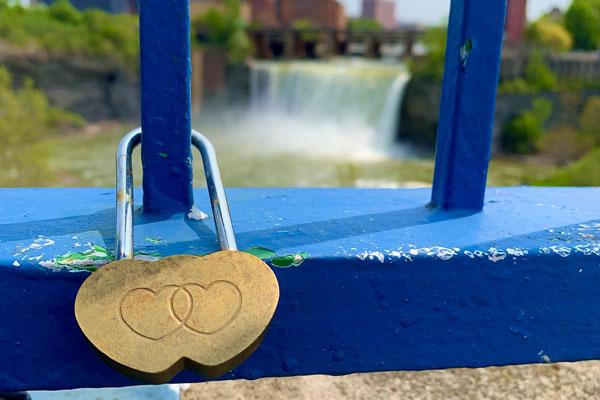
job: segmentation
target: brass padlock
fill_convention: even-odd
[[[117,214],[116,261],[99,269],[86,279],[78,292],[75,304],[75,313],[78,324],[87,338],[109,364],[126,375],[150,383],[166,383],[183,369],[189,369],[208,377],[217,377],[239,365],[258,347],[273,317],[279,298],[278,282],[272,270],[261,260],[249,254],[238,251],[215,152],[210,142],[200,133],[193,131],[193,143],[201,152],[218,238],[222,251],[203,257],[183,255],[165,258],[155,262],[134,260],[133,233],[133,180],[131,160],[132,150],[142,141],[139,128],[125,136],[121,142],[117,154]]]

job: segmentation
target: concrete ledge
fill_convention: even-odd
[[[263,345],[247,362],[224,378],[229,379],[300,375],[483,366],[600,359],[600,306],[596,306],[600,284],[600,189],[507,188],[489,189],[484,213],[445,213],[426,208],[430,190],[274,189],[237,189],[228,191],[240,247],[269,259],[281,284],[281,300],[277,315]],[[0,388],[5,391],[118,386],[135,384],[104,365],[79,332],[73,314],[74,296],[89,270],[109,261],[114,241],[114,191],[106,189],[0,189]],[[167,218],[136,217],[136,250],[146,259],[181,253],[204,254],[216,250],[212,219],[198,221],[178,215]],[[205,191],[195,193],[199,209],[209,210]],[[202,380],[191,373],[183,373],[176,381],[187,382]]]

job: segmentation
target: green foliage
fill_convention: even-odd
[[[62,22],[76,25],[80,23],[82,19],[81,13],[67,0],[58,0],[51,5],[48,9],[50,17]]]
[[[551,70],[546,64],[543,56],[540,52],[534,51],[530,54],[530,58],[524,72],[524,78],[533,89],[538,91],[551,90],[555,89],[557,84],[557,78]]]
[[[543,128],[544,124],[552,113],[552,105],[549,101],[542,99],[536,99],[531,110],[525,112],[509,121],[504,129],[502,137],[502,147],[506,152],[518,154],[530,154],[539,150],[543,134]]]
[[[33,7],[25,9],[17,6],[10,6],[5,3],[0,9],[0,39],[14,46],[32,48],[58,55],[91,57],[120,63],[132,70],[137,68],[138,56],[138,26],[137,17],[130,15],[113,15],[97,10],[78,11],[66,0],[59,0],[49,7]]]
[[[561,52],[568,51],[573,47],[573,39],[571,36],[570,32],[559,23],[547,18],[542,18],[529,26],[527,30],[527,37],[528,41],[542,48],[549,50]]]
[[[445,60],[445,53],[447,32],[446,28],[441,26],[428,28],[422,40],[427,52],[424,58],[418,62],[414,62],[411,66],[411,71],[413,76],[419,78],[434,82],[441,82],[443,77],[443,71]]]
[[[378,21],[374,19],[364,18],[352,18],[348,20],[348,30],[357,32],[366,31],[378,31],[382,29],[381,25]]]
[[[536,185],[553,186],[600,186],[600,175],[598,172],[600,169],[600,148],[595,148],[582,158],[565,167],[558,170],[548,178],[535,182]]]
[[[0,67],[0,141],[2,145],[0,149],[0,181],[3,185],[16,186],[47,183],[42,181],[44,174],[40,172],[47,167],[46,163],[49,153],[49,148],[41,141],[70,125],[79,125],[83,123],[80,117],[59,109],[50,106],[46,97],[41,91],[35,89],[31,80],[26,80],[20,89],[13,89],[12,78],[6,69]]]
[[[202,46],[203,45],[215,46],[224,49],[227,53],[231,61],[239,62],[246,58],[250,53],[251,47],[249,39],[246,33],[246,25],[244,21],[241,17],[241,6],[239,0],[224,0],[222,7],[215,7],[211,8],[201,15],[195,18],[191,25],[201,38],[197,43]]]
[[[565,15],[564,21],[566,29],[570,32],[573,39],[575,48],[583,50],[593,50],[597,48],[600,40],[600,1],[596,0],[574,0]]]
[[[557,86],[557,79],[555,75],[547,65],[541,52],[533,50],[531,53],[522,78],[518,78],[511,80],[502,82],[499,87],[500,94],[530,94],[545,91],[555,90]]]

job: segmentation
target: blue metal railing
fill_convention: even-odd
[[[142,137],[142,144],[144,211],[150,213],[174,213],[188,210],[193,206],[192,183],[191,123],[191,86],[190,23],[189,0],[139,0],[141,92],[142,128],[144,133]]]
[[[439,208],[450,209],[480,210],[483,208],[492,137],[494,113],[506,8],[506,0],[452,0],[449,23],[442,97],[439,117],[434,182],[432,194],[432,203]]]
[[[432,193],[432,204],[441,209],[481,210],[483,206],[492,137],[492,130],[506,6],[506,0],[452,0],[448,31],[447,48],[439,124],[434,181]],[[191,63],[190,58],[189,0],[142,0],[140,4],[142,121],[143,136],[142,143],[144,210],[150,213],[169,213],[187,211],[193,204],[192,194],[190,84]]]

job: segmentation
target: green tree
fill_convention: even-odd
[[[49,7],[35,6],[24,8],[12,5],[8,2],[0,3],[0,40],[14,47],[26,47],[50,53],[54,56],[92,58],[119,63],[131,70],[135,70],[137,66],[139,42],[138,37],[138,22],[135,16],[125,14],[114,15],[98,10],[88,10],[82,12],[76,9],[67,0],[59,0]]]
[[[411,69],[413,76],[435,82],[440,82],[443,77],[447,31],[445,27],[440,26],[428,28],[423,37],[422,42],[427,52],[424,58],[411,64]]]
[[[525,112],[509,121],[505,127],[502,137],[502,146],[504,150],[510,153],[523,154],[530,154],[539,150],[543,134],[543,126],[552,113],[552,105],[549,101],[542,99],[536,99],[533,103],[532,109]]]
[[[562,52],[570,50],[573,46],[573,39],[569,31],[564,26],[559,23],[546,18],[541,18],[541,19],[530,25],[527,30],[527,39],[534,44],[545,49]]]
[[[600,37],[600,2],[597,0],[574,0],[565,15],[565,26],[573,38],[575,48],[583,50],[593,50],[597,48]]]
[[[246,33],[246,24],[241,17],[241,5],[239,0],[224,0],[221,7],[213,7],[192,21],[192,25],[195,31],[198,35],[198,44],[214,46],[222,48],[226,51],[230,60],[237,62],[242,61],[250,52],[251,48],[249,39]]]
[[[82,20],[82,13],[77,9],[67,0],[58,0],[48,7],[49,15],[53,18],[64,23],[79,24]]]

